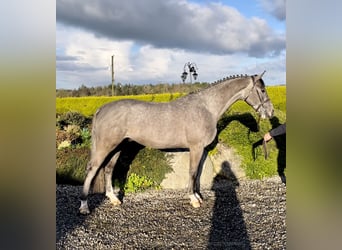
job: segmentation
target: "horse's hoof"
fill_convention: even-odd
[[[89,214],[90,214],[90,211],[86,200],[81,200],[81,205],[79,209],[79,212],[84,215]]]
[[[117,197],[117,196],[112,193],[108,192],[110,193],[106,193],[106,195],[109,199],[112,205],[114,206],[118,206],[122,204],[122,203]]]
[[[123,203],[118,199],[114,200],[111,200],[111,204],[114,206],[119,206]]]
[[[85,215],[90,214],[90,212],[88,208],[84,208],[83,207],[79,208],[80,215],[81,214]]]
[[[202,204],[198,201],[194,201],[189,203],[195,208],[199,208],[201,205]]]
[[[202,200],[197,194],[193,194],[189,196],[190,200],[190,204],[195,208],[199,208],[201,206]]]

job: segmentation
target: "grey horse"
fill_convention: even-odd
[[[273,114],[273,106],[266,91],[264,82],[262,79],[264,72],[259,75],[231,77],[219,81],[202,90],[187,95],[167,103],[156,103],[125,99],[106,104],[99,108],[93,117],[91,157],[87,167],[87,173],[84,183],[81,199],[80,213],[85,214],[90,213],[87,202],[87,198],[92,181],[99,169],[104,167],[106,195],[114,206],[122,203],[113,192],[112,181],[112,172],[121,152],[117,148],[120,143],[126,139],[132,140],[151,148],[161,149],[182,148],[189,149],[190,157],[189,183],[188,187],[190,203],[193,207],[200,207],[202,202],[199,187],[201,160],[207,146],[214,140],[217,132],[216,125],[222,114],[234,103],[239,100],[243,100],[251,106],[263,118],[271,118]]]

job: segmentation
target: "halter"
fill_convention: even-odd
[[[260,107],[262,107],[265,103],[270,101],[269,97],[268,99],[267,97],[264,101],[260,95],[258,90],[256,90],[260,103],[255,109],[255,105],[253,105],[253,107],[257,113],[259,111]],[[246,97],[245,97],[244,101],[248,103],[247,100],[254,89],[256,85],[257,79],[256,81],[253,77],[253,86]],[[264,74],[263,72],[262,76]],[[261,77],[260,78],[261,80]]]

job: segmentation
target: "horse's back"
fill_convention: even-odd
[[[187,146],[185,134],[187,130],[185,127],[189,125],[186,120],[186,107],[182,106],[177,106],[177,103],[154,103],[128,99],[124,99],[106,104],[99,109],[96,115],[96,129],[101,133],[101,137],[120,137],[129,138],[146,146],[157,148],[178,147]]]
[[[106,104],[100,108],[96,115],[97,130],[101,130],[102,137],[129,138],[146,146],[154,148],[163,148],[186,147],[193,143],[200,141],[204,143],[210,143],[216,132],[216,125],[213,121],[212,117],[205,108],[199,104],[198,105],[175,101],[166,103],[154,103],[128,99],[122,100]]]

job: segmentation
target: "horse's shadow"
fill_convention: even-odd
[[[85,220],[88,216],[80,215],[79,210],[80,202],[79,195],[81,191],[81,186],[72,186],[60,185],[56,190],[56,243],[63,245],[64,238],[71,232],[80,225],[83,225]],[[93,209],[97,207],[102,204],[105,198],[103,195],[97,194],[92,194],[91,197],[92,201],[89,205],[90,209]],[[70,192],[71,188],[75,191]]]
[[[212,189],[215,193],[215,200],[208,243],[207,248],[208,250],[215,249],[251,249],[250,241],[245,223],[241,206],[236,193],[236,188],[240,185],[234,174],[231,170],[230,165],[227,161],[222,163],[222,172],[225,174],[218,174],[214,179]]]
[[[254,116],[249,113],[244,113],[242,114],[236,114],[232,115],[224,116],[218,121],[217,126],[217,133],[215,138],[213,142],[206,147],[206,151],[208,151],[212,150],[216,147],[219,142],[219,136],[222,131],[233,121],[237,121],[244,125],[244,126],[248,128],[248,137],[250,132],[258,132],[259,130],[259,126]]]
[[[56,189],[56,243],[62,244],[63,238],[69,233],[79,226],[84,224],[84,222],[89,215],[83,215],[79,213],[81,186],[75,186],[71,187],[61,185],[60,187]],[[117,183],[119,187],[118,197],[122,202],[124,195],[124,187],[129,169],[130,166],[135,157],[144,146],[134,142],[126,141],[120,145],[121,153],[113,172],[113,181]],[[107,199],[103,193],[90,193],[88,197],[88,203],[90,211],[94,211],[98,207]],[[78,190],[74,192],[69,192],[70,188]]]

